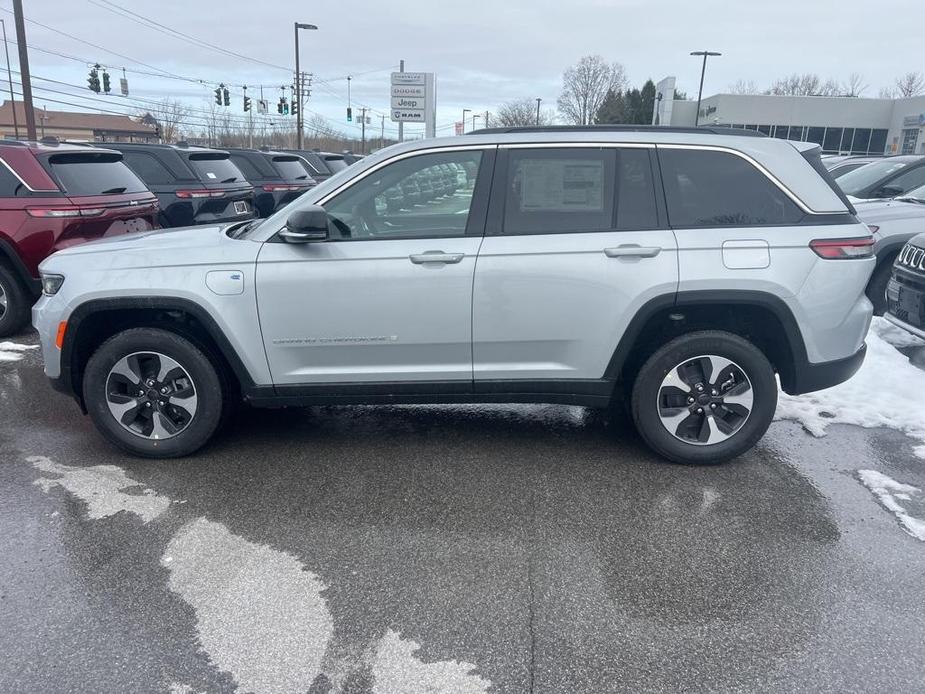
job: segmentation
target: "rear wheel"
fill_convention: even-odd
[[[83,384],[85,401],[90,415],[100,432],[111,442],[130,453],[144,457],[165,458],[189,455],[206,443],[219,425],[223,410],[223,391],[217,370],[207,356],[194,344],[173,332],[152,328],[138,328],[119,333],[100,346],[87,363]]]
[[[18,333],[28,324],[32,302],[29,292],[25,289],[16,275],[5,265],[0,264],[0,337],[7,337]]]
[[[777,401],[777,386],[773,369],[764,354],[748,341],[732,334],[718,331],[704,331],[679,337],[658,349],[642,367],[634,384],[631,403],[633,419],[642,438],[659,454],[674,462],[693,464],[718,464],[746,452],[763,436],[772,421]]]

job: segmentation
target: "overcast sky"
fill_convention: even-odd
[[[544,105],[555,106],[564,69],[588,53],[622,63],[632,84],[675,74],[679,88],[696,98],[700,64],[688,52],[705,48],[725,54],[709,63],[704,95],[722,92],[738,79],[753,80],[763,88],[775,78],[796,71],[810,71],[841,80],[858,71],[869,85],[863,96],[873,96],[902,72],[925,69],[921,25],[909,18],[910,0],[881,0],[874,4],[852,0],[776,0],[772,2],[646,2],[642,0],[472,0],[456,2],[336,0],[24,0],[26,17],[125,56],[121,57],[27,21],[29,45],[109,65],[117,92],[122,69],[165,72],[211,83],[279,85],[291,81],[292,47],[293,21],[317,24],[318,32],[302,32],[302,67],[318,77],[307,109],[324,115],[332,126],[354,133],[345,121],[348,73],[355,75],[351,83],[353,109],[365,105],[374,109],[372,130],[378,135],[381,114],[388,114],[389,74],[404,57],[407,69],[437,73],[438,134],[450,134],[464,107],[483,112],[509,99],[542,97]],[[89,101],[73,94],[87,94],[85,63],[31,50],[36,104],[64,110],[75,108],[54,100],[127,112],[135,111],[145,103],[114,96]],[[157,100],[171,94],[204,111],[212,100],[212,85],[128,73],[132,98]],[[220,54],[140,24],[112,9],[117,6],[268,65]],[[0,12],[12,40],[13,24],[10,12]],[[280,90],[264,88],[273,109]],[[243,117],[239,96],[228,110]],[[79,88],[41,81],[38,76],[62,81]],[[386,119],[386,134],[395,133],[395,126]],[[0,0],[0,7],[10,9],[10,0]]]

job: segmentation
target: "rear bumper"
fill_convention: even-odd
[[[784,391],[791,395],[798,395],[826,389],[832,387],[850,379],[860,368],[864,361],[868,345],[864,344],[856,353],[846,358],[826,362],[816,363],[806,362],[796,365],[794,376],[789,387]]]

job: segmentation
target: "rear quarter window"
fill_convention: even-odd
[[[125,163],[148,185],[168,185],[173,184],[176,180],[169,170],[156,157],[149,153],[145,152],[125,151],[123,155]]]
[[[46,160],[46,168],[59,183],[63,191],[70,196],[87,196],[107,194],[137,193],[147,191],[147,186],[124,162],[121,155],[102,152],[70,152],[49,155]]]
[[[273,165],[283,180],[292,180],[305,181],[310,179],[309,175],[303,163],[299,158],[294,156],[290,157],[277,156],[273,158]]]
[[[794,224],[803,217],[803,212],[777,185],[745,159],[731,153],[703,150],[659,147],[658,155],[662,171],[670,225],[677,228],[692,227],[755,226]]]

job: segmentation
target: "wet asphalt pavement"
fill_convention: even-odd
[[[835,425],[819,440],[792,422],[777,422],[754,452],[723,467],[695,468],[666,464],[649,453],[625,421],[581,408],[552,406],[342,407],[243,412],[204,452],[187,460],[147,461],[126,457],[105,443],[71,401],[48,388],[36,350],[20,361],[0,364],[0,692],[444,692],[912,692],[925,690],[925,544],[911,536],[858,478],[857,470],[871,469],[925,490],[925,462],[912,456],[913,442],[895,431]]]

